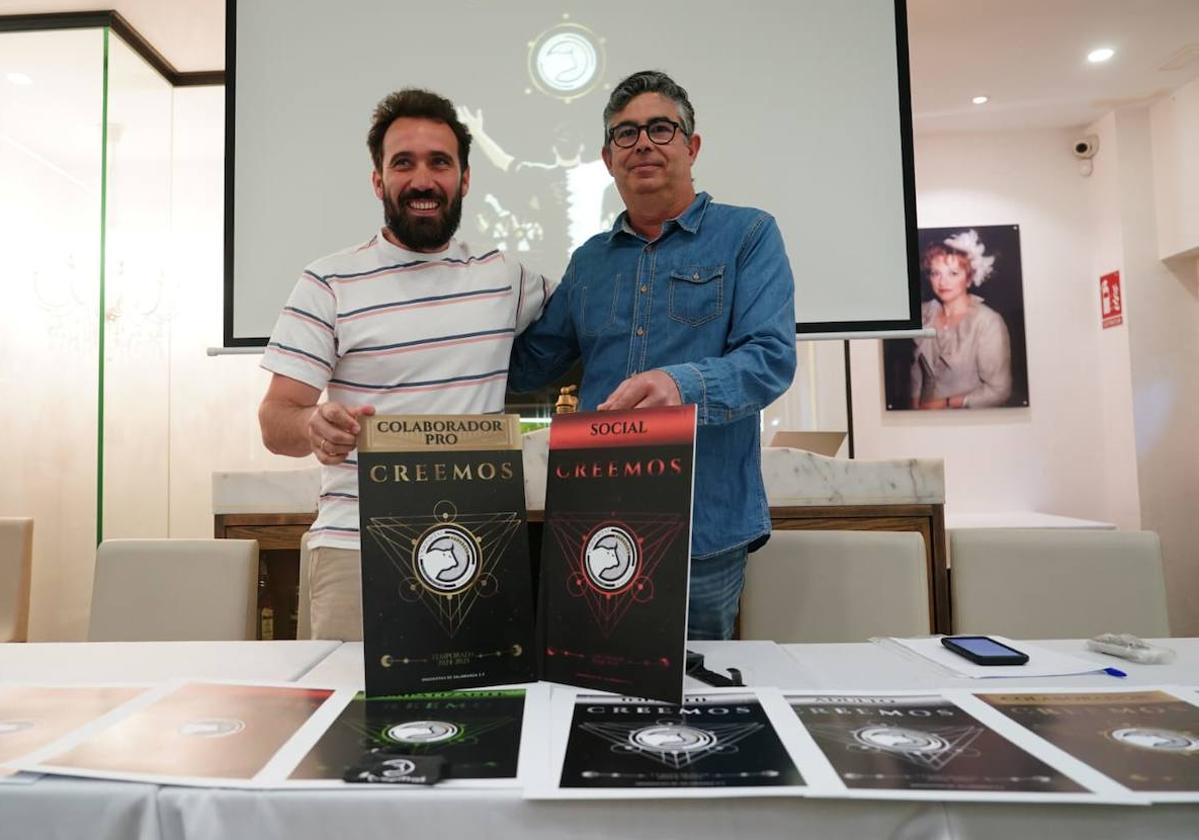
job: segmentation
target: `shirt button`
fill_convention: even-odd
[[[645,251],[648,253],[653,252],[654,248],[654,244],[649,244],[645,247]]]
[[[639,287],[639,291],[642,293],[646,293],[648,290],[648,286],[647,284],[643,284]]]
[[[692,279],[697,282],[700,280],[700,276],[698,273],[694,273]]]
[[[644,327],[637,327],[636,330],[636,335],[640,336],[644,336],[645,331]]]

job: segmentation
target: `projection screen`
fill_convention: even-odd
[[[452,99],[464,112],[476,138],[471,155],[472,182],[458,235],[482,251],[498,247],[517,253],[532,271],[559,277],[574,247],[610,225],[623,204],[599,156],[603,138],[602,110],[612,87],[631,71],[664,69],[689,91],[703,145],[693,172],[697,188],[726,203],[761,207],[776,215],[796,278],[796,324],[799,334],[920,328],[905,0],[606,1],[444,0],[438,3],[398,3],[393,0],[258,0],[228,3],[225,346],[263,346],[300,271],[311,260],[366,240],[381,226],[382,211],[371,190],[365,138],[373,106],[388,92],[406,86],[428,87]]]

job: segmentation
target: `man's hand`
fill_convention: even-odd
[[[618,410],[681,405],[681,395],[673,378],[663,371],[654,369],[627,378],[601,403],[597,406],[598,410]]]
[[[327,401],[316,406],[307,423],[307,436],[313,452],[321,464],[334,465],[343,462],[349,453],[355,446],[360,427],[357,418],[366,415],[373,415],[376,410],[370,405],[349,407],[337,402]]]

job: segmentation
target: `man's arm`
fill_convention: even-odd
[[[539,317],[525,328],[515,339],[511,353],[508,386],[514,392],[528,392],[544,386],[563,375],[581,354],[571,315],[568,288],[573,272],[573,265],[568,267],[563,281],[555,287],[547,287],[546,292],[549,296]]]
[[[748,232],[738,254],[736,287],[732,296],[733,316],[723,355],[644,372],[622,382],[599,408],[615,409],[696,403],[698,424],[724,424],[758,412],[780,396],[792,383],[796,362],[793,278],[780,232],[772,217],[764,213]]]
[[[270,452],[298,457],[314,454],[322,464],[331,465],[341,463],[354,448],[360,427],[357,417],[374,414],[374,406],[349,407],[330,401],[318,404],[321,391],[298,380],[276,373],[272,377],[268,390],[259,407],[259,419],[264,444]]]

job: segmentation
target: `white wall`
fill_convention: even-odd
[[[1184,253],[1199,254],[1199,154],[1195,153],[1199,146],[1199,80],[1195,80],[1153,103],[1150,109],[1154,206],[1156,213],[1158,255],[1164,260]]]
[[[1175,194],[1199,195],[1199,168],[1193,148],[1185,152],[1186,164],[1160,154],[1159,130],[1176,131],[1178,122],[1164,122],[1158,106],[1113,112],[1083,130],[1101,139],[1090,177],[1082,177],[1068,149],[1078,130],[918,136],[916,150],[919,224],[923,227],[1004,224],[1020,224],[1030,380],[1030,408],[961,412],[888,413],[883,407],[879,343],[853,343],[854,415],[858,458],[942,457],[945,463],[949,512],[1039,511],[1113,522],[1122,528],[1155,530],[1162,539],[1172,631],[1178,635],[1199,635],[1199,452],[1195,432],[1199,424],[1199,272],[1189,259],[1159,260],[1159,214],[1164,206],[1153,187],[1166,178]],[[1104,330],[1100,324],[1098,279],[1110,271],[1120,271],[1124,294],[1125,324]],[[1189,218],[1184,211],[1171,217],[1170,225]]]
[[[222,345],[223,301],[224,88],[178,88],[175,92],[175,117],[172,222],[173,251],[179,256],[172,278],[176,305],[171,325],[170,448],[170,493],[169,534],[173,537],[212,537],[211,472],[246,469],[286,469],[317,462],[272,455],[262,445],[257,422],[257,407],[270,377],[258,367],[261,355],[206,356],[206,349]]]
[[[1092,160],[1093,174],[1085,180],[1084,191],[1087,232],[1086,249],[1095,301],[1091,316],[1096,327],[1095,365],[1098,371],[1102,400],[1102,413],[1098,419],[1107,434],[1107,450],[1102,457],[1114,467],[1106,472],[1104,488],[1109,516],[1103,518],[1126,528],[1138,528],[1141,521],[1134,420],[1132,410],[1132,381],[1127,312],[1124,325],[1101,329],[1098,278],[1114,271],[1120,272],[1127,292],[1128,273],[1125,267],[1122,218],[1120,153],[1114,112],[1084,130],[1099,137],[1099,152]]]
[[[212,535],[211,475],[214,470],[293,468],[301,461],[268,454],[260,442],[255,410],[268,381],[256,355],[208,357],[204,351],[222,342],[224,90],[216,87],[168,89],[159,160],[140,159],[124,183],[110,183],[110,233],[105,405],[105,537],[208,537]],[[78,284],[54,275],[53,283],[85,289],[88,302],[42,300],[35,294],[45,283],[16,283],[30,298],[19,310],[29,313],[0,346],[13,348],[6,358],[22,360],[20,379],[3,370],[0,380],[27,409],[21,438],[9,438],[13,464],[26,464],[0,494],[5,511],[35,515],[35,573],[31,598],[30,633],[33,640],[82,640],[86,635],[95,546],[96,279]],[[25,250],[6,249],[7,255],[53,251],[55,236],[94,253],[99,200],[82,201],[72,192],[61,193],[35,179],[15,180],[20,172],[45,173],[3,153],[0,171],[12,164],[13,182],[29,200],[13,210],[11,227]],[[139,253],[164,251],[163,270],[150,272],[160,283],[153,308],[120,305],[146,296],[124,294],[141,274],[131,269]],[[72,211],[52,228],[44,220],[65,206]],[[98,265],[98,257],[74,257],[71,264]],[[37,262],[29,261],[28,273],[37,278]],[[137,172],[154,172],[136,185]],[[52,231],[50,243],[40,238],[39,231]],[[121,142],[136,139],[130,129]],[[147,117],[137,122],[144,134]],[[15,274],[24,277],[20,259]],[[120,162],[119,142],[112,151]]]
[[[1199,635],[1199,446],[1195,442],[1199,425],[1199,378],[1195,372],[1199,359],[1199,287],[1192,263],[1179,260],[1166,263],[1159,259],[1153,172],[1167,170],[1169,162],[1154,158],[1152,137],[1161,126],[1145,108],[1122,110],[1115,114],[1120,188],[1118,204],[1121,216],[1125,291],[1131,368],[1132,400],[1143,528],[1157,532],[1162,541],[1172,631],[1180,635]],[[1199,86],[1194,87],[1194,131],[1185,166],[1176,171],[1175,186],[1192,204],[1195,244],[1199,246],[1199,128]]]
[[[858,458],[933,457],[945,460],[947,511],[968,513],[1028,510],[1116,522],[1125,527],[1136,527],[1136,482],[1130,459],[1107,457],[1131,446],[1128,430],[1109,432],[1104,428],[1105,398],[1098,364],[1098,281],[1092,266],[1086,183],[1069,151],[1073,132],[1048,130],[1013,133],[920,135],[915,143],[919,225],[923,227],[1014,224],[1020,225],[1031,404],[1026,408],[933,412],[887,412],[882,399],[881,349],[877,340],[852,343],[855,438]],[[1124,488],[1132,497],[1109,498],[1114,488]]]

